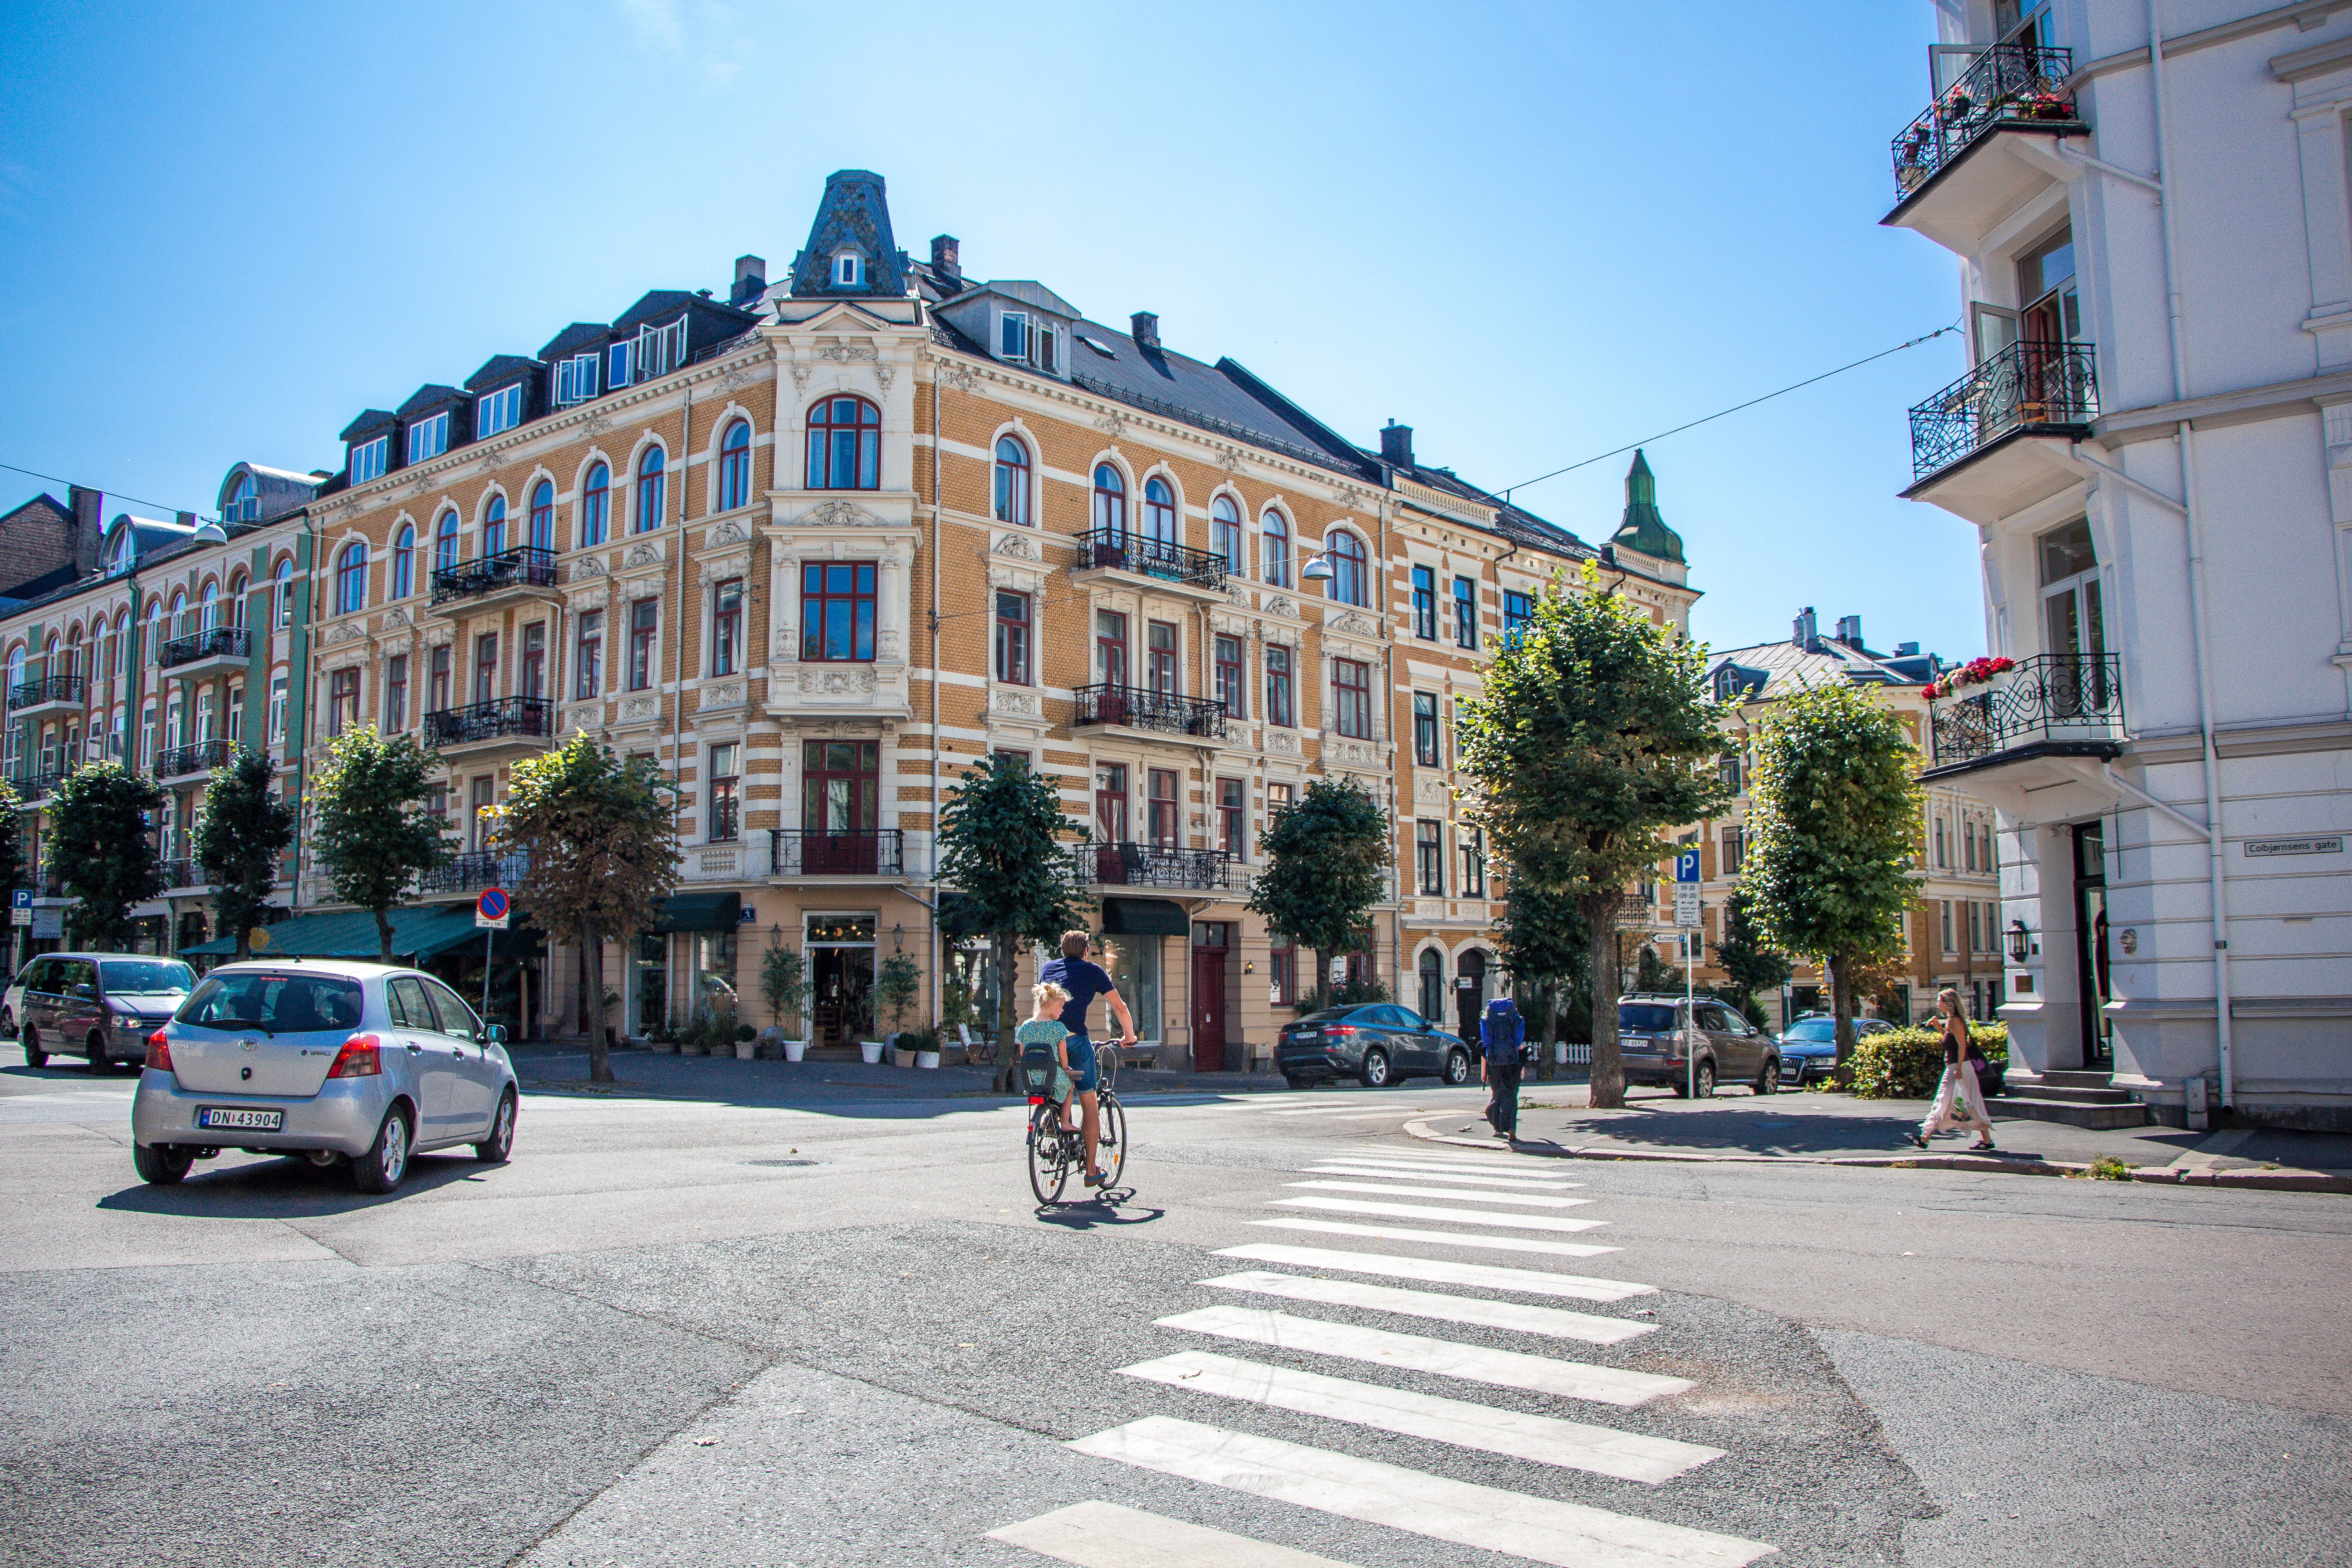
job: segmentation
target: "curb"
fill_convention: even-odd
[[[1883,1170],[1927,1169],[2086,1179],[2092,1167],[2085,1163],[1952,1154],[1832,1156],[1727,1154],[1631,1150],[1597,1146],[1574,1147],[1524,1142],[1510,1147],[1513,1152],[1545,1158],[1625,1163],[1804,1164]],[[2352,1175],[2263,1170],[2194,1171],[2169,1166],[2133,1167],[2129,1179],[2138,1183],[2256,1190],[2352,1194]],[[1422,1141],[1493,1151],[1506,1147],[1496,1139],[1438,1133],[1424,1121],[1405,1124],[1406,1134]]]

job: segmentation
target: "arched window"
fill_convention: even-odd
[[[593,465],[587,475],[580,511],[580,546],[584,547],[603,544],[609,536],[610,469],[601,461]]]
[[[825,399],[811,409],[808,419],[807,489],[878,489],[879,412],[876,405],[859,396],[837,396]]]
[[[641,533],[659,528],[665,521],[666,498],[666,458],[659,446],[647,449],[640,460],[637,474],[633,531]]]
[[[1362,542],[1350,532],[1335,529],[1327,539],[1327,548],[1333,573],[1330,593],[1333,599],[1342,603],[1361,606],[1369,606],[1365,550]]]
[[[110,544],[108,556],[107,570],[110,574],[126,571],[137,563],[137,541],[135,530],[126,522],[117,531]]]
[[[721,440],[719,468],[719,510],[730,510],[749,504],[751,498],[751,428],[747,421],[738,420],[730,426]]]
[[[274,572],[273,584],[273,618],[278,626],[290,626],[293,616],[292,587],[293,565],[291,557],[280,559]]]
[[[362,608],[365,601],[367,551],[364,542],[355,541],[345,547],[339,557],[336,571],[336,603],[338,614],[348,614]]]
[[[184,590],[173,594],[171,603],[169,619],[167,625],[168,634],[173,637],[184,636],[190,629],[187,617],[187,597]]]
[[[459,521],[457,513],[453,510],[442,512],[436,521],[434,562],[436,570],[453,568],[458,564]]]
[[[256,521],[260,517],[257,481],[249,471],[241,477],[234,493],[224,508],[224,521]]]
[[[68,679],[81,674],[81,629],[77,624],[70,631],[65,653],[62,672]]]
[[[200,626],[205,631],[213,630],[219,626],[219,584],[215,582],[209,582],[205,584],[202,594]]]
[[[1242,525],[1238,510],[1229,497],[1220,495],[1213,500],[1212,507],[1212,548],[1223,561],[1228,574],[1238,575],[1244,571]]]
[[[1106,463],[1098,465],[1094,473],[1093,505],[1093,527],[1098,531],[1114,538],[1125,535],[1127,522],[1127,497],[1122,476],[1115,466]]]
[[[997,521],[1018,525],[1031,525],[1032,518],[1030,497],[1031,465],[1028,451],[1020,440],[1009,436],[1000,438],[995,449],[994,485],[994,515]]]
[[[1435,1027],[1443,1028],[1444,1021],[1444,980],[1443,957],[1436,949],[1426,949],[1420,954],[1418,962],[1419,994],[1419,1009],[1423,1016]]]
[[[488,557],[502,554],[506,549],[506,528],[507,508],[503,496],[493,495],[489,500],[484,514],[483,535],[481,556]]]
[[[242,629],[247,623],[247,608],[248,581],[242,571],[232,575],[227,593],[229,621],[230,626]]]
[[[529,511],[529,546],[534,550],[550,551],[553,548],[553,523],[554,492],[551,480],[541,479],[532,489]]]
[[[1171,488],[1161,479],[1155,477],[1147,481],[1144,492],[1144,531],[1146,539],[1159,544],[1174,545],[1180,542],[1175,504]]]
[[[392,562],[392,584],[389,595],[394,600],[404,599],[415,592],[415,532],[413,524],[404,524],[395,541]]]
[[[1268,510],[1263,517],[1260,557],[1263,578],[1269,585],[1289,587],[1292,582],[1291,532],[1286,518],[1279,510]]]

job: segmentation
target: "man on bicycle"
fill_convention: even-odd
[[[1040,983],[1058,984],[1070,997],[1060,1016],[1070,1035],[1065,1043],[1068,1066],[1075,1080],[1076,1099],[1083,1113],[1083,1134],[1087,1187],[1102,1187],[1109,1180],[1098,1162],[1099,1118],[1097,1093],[1099,1079],[1094,1046],[1087,1034],[1087,1015],[1094,996],[1104,995],[1122,1031],[1118,1047],[1134,1044],[1138,1037],[1130,1014],[1107,971],[1086,958],[1090,941],[1087,931],[1075,930],[1065,932],[1060,942],[1061,956],[1044,964],[1039,973]],[[1066,1107],[1064,1126],[1068,1127],[1069,1108]]]

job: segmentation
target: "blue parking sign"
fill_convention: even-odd
[[[1679,849],[1675,857],[1675,880],[1678,883],[1696,883],[1701,881],[1700,851],[1696,847]]]

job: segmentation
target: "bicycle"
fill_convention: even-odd
[[[1084,1130],[1065,1130],[1061,1120],[1065,1102],[1053,1100],[1041,1094],[1032,1094],[1026,1142],[1030,1181],[1040,1206],[1058,1203],[1073,1170],[1084,1171]],[[1124,1110],[1111,1084],[1117,1068],[1101,1072],[1097,1093],[1098,1136],[1097,1158],[1108,1176],[1102,1189],[1106,1193],[1117,1185],[1123,1170],[1127,1142]]]

